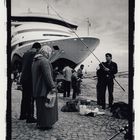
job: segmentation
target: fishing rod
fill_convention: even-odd
[[[103,67],[105,70],[106,67],[104,65],[99,59],[93,52],[94,51],[91,51],[87,45],[86,45],[84,41],[80,39],[77,33],[72,29],[71,28],[69,24],[62,18],[64,17],[61,17],[59,13],[50,5],[49,5],[56,14],[56,15],[62,19],[62,20],[68,27],[77,37],[80,41],[82,44],[83,42],[83,44],[89,51],[96,59]],[[115,78],[114,77],[114,81],[119,85],[121,89],[125,92],[125,90]]]
[[[107,140],[111,140],[115,138],[116,136],[125,131],[127,134],[128,130],[128,125],[126,125],[126,126],[122,128],[113,136],[109,139]]]

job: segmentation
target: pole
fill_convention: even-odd
[[[49,9],[49,0],[48,1],[47,6],[48,16],[50,14]]]
[[[121,88],[125,93],[125,90],[115,78],[114,79],[114,80]]]
[[[127,133],[128,129],[128,125],[126,125],[126,126],[122,128],[113,136],[108,140],[111,140],[124,131],[126,131]]]
[[[48,16],[49,14],[49,5],[47,5],[47,6]]]
[[[121,133],[122,132],[119,132],[117,133],[108,140],[111,140]]]
[[[89,18],[87,18],[87,33],[89,37]]]

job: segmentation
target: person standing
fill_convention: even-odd
[[[63,69],[64,81],[64,93],[63,97],[70,97],[71,81],[72,72],[72,68],[69,67],[69,66],[67,66]]]
[[[102,90],[103,78],[103,73],[102,68],[101,70],[98,66],[96,73],[97,79],[96,91],[97,95],[97,103],[98,105],[102,105],[102,98],[101,94]]]
[[[57,81],[57,77],[59,73],[59,68],[57,67],[55,67],[53,71],[53,78],[55,82]]]
[[[81,64],[79,69],[77,71],[78,82],[77,83],[77,95],[81,94],[81,84],[82,80],[81,80],[83,77],[83,72],[84,66],[85,65]]]
[[[75,70],[72,70],[71,85],[72,83],[73,94],[72,99],[76,99],[77,93],[77,83],[78,79],[77,74]]]
[[[35,55],[41,47],[40,43],[36,42],[37,43],[34,43],[31,49],[25,53],[23,57],[22,70],[20,82],[22,86],[23,91],[22,92],[21,108],[20,117],[19,119],[22,120],[26,119],[26,122],[29,123],[35,123],[36,121],[36,119],[34,117],[34,101],[32,97],[33,92],[32,89],[32,75],[31,68],[33,59]]]
[[[42,129],[44,130],[52,128],[52,126],[58,119],[58,113],[57,96],[57,92],[54,81],[53,80],[53,71],[52,66],[49,60],[52,50],[49,46],[43,46],[37,55],[35,55],[32,66],[32,70],[33,88],[33,97],[34,97],[36,101],[37,115],[37,127],[38,129]],[[56,98],[53,104],[49,106],[49,105],[51,101],[48,96],[52,95],[51,94],[55,96]]]
[[[106,92],[106,88],[108,88],[109,98],[109,107],[111,107],[113,103],[114,97],[113,98],[114,83],[113,79],[115,78],[115,74],[118,72],[118,68],[116,63],[112,61],[112,54],[108,53],[105,54],[106,60],[106,62],[102,62],[102,64],[99,64],[98,76],[99,82],[98,88],[100,88],[100,90],[98,90],[100,98],[100,103],[99,103],[102,107],[104,110],[106,107],[105,98],[106,98],[105,94]]]

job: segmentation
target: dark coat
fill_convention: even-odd
[[[51,89],[55,87],[55,85],[53,79],[52,66],[48,59],[46,59],[43,55],[39,54],[35,56],[33,62],[32,67],[32,71],[33,87],[33,96],[34,98],[41,97],[47,97],[47,95]]]
[[[52,70],[52,66],[48,59],[46,59],[43,55],[39,54],[35,56],[34,59],[32,66],[32,70],[33,86],[33,96],[36,100],[37,114],[37,124],[40,125],[38,126],[43,128],[47,127],[51,127],[58,119],[58,111],[57,94],[56,96],[55,105],[51,108],[47,108],[45,105],[47,95],[51,89],[55,87],[55,85],[53,79]]]
[[[101,62],[103,63],[98,65],[101,67],[99,68],[101,69],[97,70],[97,74],[98,80],[106,79],[104,80],[108,79],[112,79],[115,78],[115,74],[118,72],[118,68],[116,63],[115,62],[111,62],[109,65],[107,62]],[[103,64],[106,68],[109,68],[109,72],[105,71],[103,66],[101,65]]]
[[[72,75],[71,80],[72,89],[73,88],[77,88],[77,84],[78,78],[74,75]]]
[[[77,71],[77,77],[79,78],[83,78],[83,76],[82,69],[80,67]]]
[[[32,88],[32,71],[31,73],[32,63],[33,59],[36,53],[36,49],[33,48],[31,49],[24,54],[22,62],[22,71],[20,83],[23,85],[21,86],[27,87],[25,86],[30,87],[31,90]]]

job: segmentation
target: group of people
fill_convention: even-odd
[[[22,96],[21,105],[20,120],[26,120],[26,123],[37,123],[37,128],[42,129],[48,129],[52,128],[52,126],[58,119],[58,111],[57,94],[57,90],[56,79],[58,68],[53,69],[51,64],[49,60],[50,56],[51,56],[52,50],[49,46],[41,46],[41,44],[37,42],[35,43],[34,43],[30,50],[27,51],[23,56],[22,64],[22,68],[20,82],[22,86]],[[70,97],[70,92],[72,86],[73,89],[73,94],[72,98],[75,99],[77,95],[79,95],[81,92],[80,88],[83,75],[82,71],[85,65],[81,65],[77,72],[73,69],[68,66],[67,66],[63,69],[64,81],[64,92],[63,96],[66,97]],[[51,95],[55,96],[55,100],[53,104],[49,105],[51,101],[51,99],[47,96]],[[36,102],[36,112],[37,120],[34,116],[34,102]]]
[[[42,48],[40,43],[36,42],[37,43],[34,43],[31,49],[24,54],[23,59],[22,65],[21,80],[20,80],[22,87],[22,98],[21,105],[20,120],[26,120],[27,123],[37,123],[37,128],[42,129],[48,129],[52,128],[52,125],[58,120],[57,91],[55,84],[53,80],[53,74],[52,66],[49,60],[49,58],[52,52],[52,49],[48,46],[42,46]],[[48,94],[51,94],[56,96],[55,100],[54,105],[45,107],[47,106],[45,105],[50,103],[50,99],[48,98]],[[35,119],[34,114],[34,99],[36,102],[37,120]]]
[[[21,105],[20,120],[26,120],[26,123],[37,123],[37,128],[42,129],[50,129],[54,123],[58,121],[58,111],[57,94],[56,79],[58,68],[56,68],[55,73],[54,73],[52,66],[49,60],[50,56],[51,56],[52,50],[49,46],[41,46],[41,44],[37,42],[35,43],[34,43],[31,49],[24,54],[22,62],[22,70],[21,75],[20,82],[22,86],[22,98]],[[112,56],[110,53],[106,53],[108,54],[105,54],[106,58],[106,62],[103,62],[99,64],[99,68],[97,70],[97,75],[98,79],[97,86],[97,104],[101,106],[104,110],[106,108],[105,95],[106,91],[106,87],[108,87],[109,95],[109,107],[111,107],[113,103],[113,87],[114,83],[113,80],[115,76],[113,75],[117,73],[117,65],[116,63],[112,61]],[[63,97],[70,97],[70,92],[72,86],[73,92],[72,99],[76,99],[77,95],[81,94],[81,81],[82,83],[84,65],[82,64],[80,67],[77,71],[73,69],[68,66],[64,67],[63,71],[64,79],[64,90]],[[49,94],[56,98],[55,99],[53,105],[48,106],[51,101],[50,97],[48,98]],[[37,120],[34,116],[34,101],[36,101],[36,112]]]
[[[97,87],[96,85],[97,93],[97,104],[101,106],[103,108],[101,109],[106,109],[106,90],[108,87],[108,94],[109,92],[108,99],[109,104],[108,108],[111,108],[112,105],[114,100],[113,94],[114,86],[114,81],[115,75],[118,71],[118,67],[116,63],[112,61],[112,54],[108,53],[105,54],[106,62],[102,62],[100,63],[98,68],[97,69]],[[67,66],[63,69],[63,73],[65,78],[64,83],[64,96],[62,97],[70,97],[70,84],[73,90],[73,93],[72,98],[75,99],[77,95],[81,94],[81,82],[83,77],[83,73],[84,65],[82,64],[78,70],[77,69],[77,73],[74,69],[72,69],[68,66]]]

